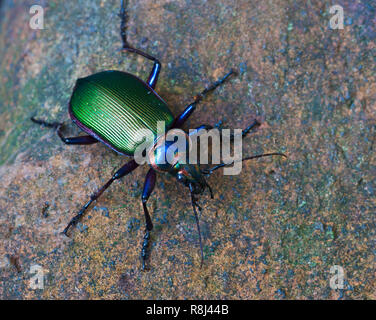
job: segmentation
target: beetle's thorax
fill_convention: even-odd
[[[178,149],[173,146],[174,142],[169,139],[174,133],[175,129],[171,129],[166,133],[157,137],[154,141],[153,147],[149,149],[148,156],[148,162],[154,170],[161,172],[168,172],[170,173],[179,169],[179,165],[185,157],[186,153],[182,148]]]
[[[176,139],[172,140],[170,137],[176,136],[178,133],[181,137],[182,130],[170,129],[166,134],[159,136],[155,139],[153,147],[148,151],[148,162],[153,169],[160,172],[168,173],[174,176],[182,183],[188,187],[192,188],[193,192],[197,194],[202,193],[205,189],[206,183],[198,165],[189,163],[188,155],[189,153],[189,137],[184,132],[185,138],[184,143],[177,143]]]

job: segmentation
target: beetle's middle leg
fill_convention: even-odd
[[[107,183],[94,193],[90,196],[90,200],[84,205],[77,215],[73,217],[63,232],[66,236],[69,229],[70,227],[76,225],[84,214],[87,209],[93,201],[97,200],[102,194],[114,181],[123,177],[128,174],[134,170],[138,167],[138,164],[134,161],[136,160],[131,160],[131,161],[127,163],[116,172]]]
[[[189,132],[189,136],[192,136],[198,134],[200,130],[208,130],[216,128],[217,129],[218,129],[221,133],[224,128],[222,126],[222,121],[219,122],[219,123],[214,126],[205,124],[198,127],[194,129]],[[253,131],[262,124],[257,120],[255,118],[250,125],[243,130],[242,131],[242,138],[243,138],[249,133]],[[230,141],[234,142],[234,135],[231,131],[230,136]]]
[[[120,29],[120,33],[123,45],[121,50],[135,53],[140,55],[154,62],[153,68],[148,78],[147,83],[154,89],[157,83],[159,74],[161,69],[161,64],[158,59],[140,50],[133,47],[128,43],[126,33],[127,27],[127,23],[126,4],[127,0],[121,0],[121,9],[119,15],[121,19]]]
[[[150,232],[153,228],[152,221],[149,212],[147,208],[147,202],[155,186],[156,174],[155,170],[151,168],[148,172],[145,179],[144,187],[142,195],[142,203],[145,216],[145,223],[146,221],[145,229],[145,233],[143,239],[142,247],[141,251],[142,265],[142,270],[145,270],[145,265],[148,258],[148,252],[150,236]]]
[[[63,133],[62,132],[63,123],[56,123],[58,122],[50,123],[40,120],[36,119],[33,117],[30,119],[35,123],[42,125],[46,127],[53,128],[57,130],[57,133],[60,138],[65,144],[72,145],[84,145],[93,144],[99,142],[98,140],[93,137],[89,135],[73,137],[64,137]]]
[[[256,119],[254,119],[250,125],[243,130],[242,131],[242,139],[246,137],[247,134],[253,131],[262,124]],[[234,140],[234,133],[231,132],[230,135],[230,141],[233,142]],[[218,130],[222,130],[221,128]]]
[[[206,88],[200,93],[194,97],[194,101],[186,107],[184,111],[177,117],[175,119],[173,124],[172,125],[173,128],[180,128],[195,110],[197,105],[208,93],[213,91],[219,86],[225,82],[231,75],[235,73],[232,69],[226,75],[210,85],[210,86]]]

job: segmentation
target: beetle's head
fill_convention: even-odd
[[[172,141],[167,140],[165,135],[157,138],[155,143],[148,153],[149,161],[152,168],[160,172],[166,172],[176,177],[179,182],[188,187],[193,194],[199,194],[203,193],[208,185],[197,164],[190,164],[187,156],[189,152],[189,140],[187,136],[185,148],[179,148],[181,149],[174,148],[173,144],[176,144],[176,140]],[[173,134],[175,129],[168,131]]]
[[[180,164],[178,169],[177,170],[175,175],[178,181],[184,185],[190,188],[191,192],[194,194],[200,194],[204,192],[207,186],[207,183],[203,175],[202,175],[198,165],[190,164]]]

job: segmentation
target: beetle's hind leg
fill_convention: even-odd
[[[135,53],[140,55],[154,62],[153,68],[149,75],[147,82],[151,88],[152,87],[154,89],[157,83],[159,74],[161,69],[161,64],[158,59],[140,50],[133,47],[128,43],[126,34],[127,28],[127,19],[128,17],[126,12],[126,8],[127,0],[121,0],[121,9],[119,15],[121,19],[120,29],[120,33],[123,45],[121,50]]]
[[[62,134],[63,123],[56,123],[58,122],[49,123],[42,120],[36,119],[33,117],[31,117],[31,121],[32,121],[43,126],[51,128],[56,129],[57,133],[60,138],[65,144],[72,145],[86,145],[96,143],[99,141],[93,137],[89,135],[84,136],[72,137],[64,137],[63,132]]]

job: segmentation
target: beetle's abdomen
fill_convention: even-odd
[[[98,138],[103,142],[109,145],[117,151],[124,154],[133,155],[136,148],[144,140],[140,129],[148,129],[157,135],[157,121],[164,121],[167,128],[172,124],[174,118],[166,104],[151,87],[138,78],[128,73],[117,71],[106,71],[87,76],[89,77],[78,79],[70,101],[69,109],[72,119],[86,132]]]

